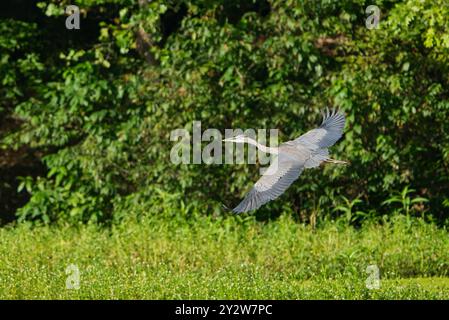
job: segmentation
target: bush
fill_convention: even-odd
[[[379,29],[368,30],[365,25],[367,1],[252,1],[242,0],[192,1],[155,0],[145,4],[122,0],[86,0],[77,2],[84,13],[80,30],[65,31],[61,1],[46,0],[38,5],[47,16],[36,23],[20,23],[23,33],[0,34],[0,49],[10,57],[0,61],[0,76],[22,81],[8,81],[4,90],[11,96],[0,107],[23,121],[20,130],[7,136],[3,142],[10,148],[25,144],[43,150],[48,175],[22,183],[32,198],[17,214],[22,220],[107,221],[119,219],[135,206],[144,207],[149,213],[178,210],[185,213],[222,214],[221,203],[236,203],[257,178],[258,171],[254,166],[175,165],[170,162],[170,131],[179,128],[190,128],[193,120],[202,121],[202,128],[280,128],[282,141],[291,140],[319,123],[319,110],[327,106],[340,107],[348,115],[345,136],[332,150],[333,156],[351,161],[350,167],[335,167],[306,171],[281,199],[267,205],[256,213],[261,218],[277,216],[285,210],[307,220],[317,212],[328,214],[342,204],[341,198],[360,199],[356,210],[382,215],[389,212],[381,203],[408,186],[430,201],[415,209],[419,215],[426,211],[441,221],[446,218],[449,181],[449,99],[447,95],[449,67],[448,8],[443,0],[382,1],[378,4],[382,12]],[[20,38],[31,39],[45,24],[46,19],[60,23],[59,27],[45,32],[48,47],[21,46]],[[0,20],[1,29],[14,30],[10,20]],[[52,39],[61,37],[63,31],[65,41],[53,44]]]

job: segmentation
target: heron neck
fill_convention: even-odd
[[[265,146],[252,139],[248,139],[247,142],[249,144],[254,145],[260,150],[266,153],[276,154],[280,153],[279,152],[278,148],[270,147]]]

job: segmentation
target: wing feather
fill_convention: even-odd
[[[271,165],[241,202],[241,203],[232,210],[235,213],[240,213],[254,210],[266,203],[279,197],[300,175],[304,168],[303,164],[290,158],[286,158],[280,155],[277,162],[275,162]]]
[[[326,114],[323,113],[323,121],[319,127],[311,130],[294,140],[294,143],[302,144],[312,149],[315,148],[327,148],[333,145],[341,138],[345,124],[345,115],[340,111],[335,109],[331,111],[328,109],[326,109]]]

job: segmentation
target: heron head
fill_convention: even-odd
[[[235,136],[230,138],[223,139],[224,143],[225,142],[244,143],[248,141],[248,136],[244,134],[239,134]]]

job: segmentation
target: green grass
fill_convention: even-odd
[[[179,217],[169,219],[147,218],[137,221],[130,220],[110,229],[92,226],[68,227],[32,227],[21,225],[0,229],[0,299],[203,299],[449,299],[449,231],[417,219],[408,219],[399,216],[383,225],[368,224],[359,229],[346,226],[342,221],[322,223],[316,230],[285,217],[266,223],[230,217],[221,219],[194,218],[189,221]],[[80,270],[80,290],[66,290],[66,267],[74,263]],[[379,289],[366,289],[367,265],[379,266],[381,277]]]

